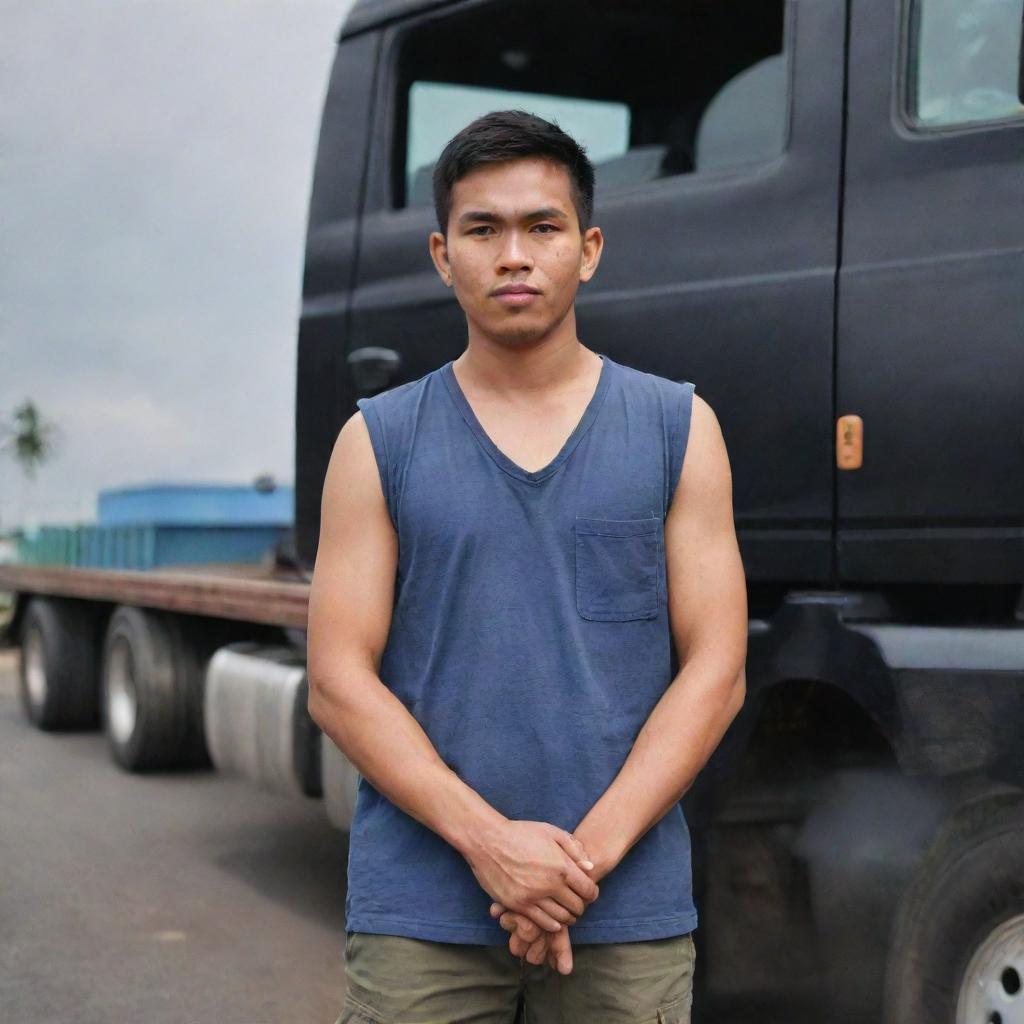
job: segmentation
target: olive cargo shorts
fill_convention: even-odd
[[[545,964],[535,965],[512,955],[506,947],[428,941],[400,936],[347,932],[345,944],[345,972],[348,988],[337,1024],[513,1024],[522,994],[524,1024],[690,1024],[695,948],[692,934],[634,942],[573,946],[573,971],[565,977]]]

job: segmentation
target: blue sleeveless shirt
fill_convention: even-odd
[[[380,669],[380,677],[416,718],[449,768],[509,819],[545,821],[572,832],[618,774],[641,728],[677,671],[668,617],[663,525],[682,467],[688,438],[694,386],[629,368],[604,356],[596,392],[556,458],[540,470],[524,471],[490,441],[461,390],[450,362],[420,378],[357,403],[368,428],[399,550],[393,618]],[[459,943],[507,945],[508,935],[489,914],[490,899],[459,852],[360,777],[350,837],[345,929]],[[689,834],[681,803],[676,803],[600,882],[601,893],[569,931],[574,944],[623,942],[681,935],[695,928]]]

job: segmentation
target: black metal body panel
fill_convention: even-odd
[[[365,158],[371,115],[372,86],[378,53],[378,37],[369,33],[339,44],[326,95],[315,167],[307,231],[302,311],[299,327],[296,381],[295,526],[296,551],[301,565],[310,569],[315,559],[319,533],[321,495],[326,470],[335,439],[346,414],[339,402],[339,386],[347,345],[350,291],[356,261],[360,203],[364,185]]]
[[[851,14],[847,148],[838,316],[837,415],[856,413],[864,419],[864,466],[838,474],[838,570],[843,582],[1016,583],[1024,582],[1024,427],[1020,416],[1024,365],[1024,119],[940,130],[915,130],[902,110],[903,5],[889,0],[853,0]]]
[[[608,241],[599,274],[578,296],[580,335],[586,344],[625,363],[672,378],[692,380],[718,413],[731,454],[736,522],[748,581],[780,589],[817,585],[977,584],[991,592],[1024,581],[1024,433],[1019,416],[1020,381],[1024,380],[1024,279],[1024,120],[922,133],[901,113],[906,0],[824,0],[789,0],[785,28],[792,92],[786,151],[773,163],[665,178],[599,195],[596,215]],[[430,265],[425,241],[434,224],[430,208],[393,209],[393,140],[402,127],[397,64],[404,33],[500,0],[381,0],[357,3],[346,23],[325,107],[310,214],[297,384],[296,529],[300,560],[309,569],[314,559],[323,476],[334,438],[358,396],[345,358],[353,349],[378,347],[398,353],[402,363],[393,384],[414,379],[463,351],[464,317]],[[835,469],[834,419],[852,411],[865,419],[865,462],[857,471]],[[949,587],[946,622],[970,621],[977,599]]]
[[[952,627],[846,621],[843,595],[832,592],[819,598],[793,595],[770,620],[751,620],[748,642],[746,705],[713,757],[716,772],[729,774],[743,754],[759,718],[765,691],[794,679],[826,684],[844,692],[870,716],[906,774],[940,777],[975,774],[1024,786],[1024,750],[1018,733],[1024,717],[1024,626],[991,627]]]
[[[368,30],[381,27],[392,21],[399,20],[414,14],[457,3],[460,0],[356,0],[349,13],[342,28],[340,38],[343,39]]]
[[[590,347],[629,365],[675,379],[689,379],[718,412],[733,463],[737,527],[748,577],[822,583],[831,578],[833,494],[832,437],[833,304],[839,193],[844,14],[838,0],[807,0],[787,5],[785,30],[794,73],[789,140],[785,153],[773,163],[725,172],[675,176],[599,196],[594,215],[606,235],[606,249],[597,275],[580,293],[577,305],[580,338]],[[393,209],[390,196],[392,137],[400,112],[397,71],[402,35],[419,21],[413,19],[385,29],[357,281],[353,296],[351,345],[388,347],[403,355],[403,367],[397,383],[417,377],[458,354],[465,346],[465,319],[428,260],[426,238],[435,225],[431,208]],[[447,16],[448,8],[426,14],[427,20]]]

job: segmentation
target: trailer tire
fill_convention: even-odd
[[[900,905],[895,923],[885,990],[884,1024],[969,1024],[974,1021],[1001,1021],[1006,1024],[1024,1020],[1024,991],[1019,965],[1024,951],[1024,795],[1018,791],[962,807],[941,831]]]
[[[68,599],[48,597],[34,597],[30,601],[20,624],[19,693],[24,714],[41,730],[93,729],[99,726],[98,646],[96,636],[96,611],[92,606]]]
[[[115,610],[109,622],[104,643],[101,676],[101,717],[113,758],[124,769],[134,772],[165,768],[206,766],[210,763],[202,729],[202,691],[206,641],[201,631],[194,633],[185,629],[180,619],[172,614],[122,605]]]

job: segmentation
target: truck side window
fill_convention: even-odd
[[[445,142],[473,118],[494,109],[524,109],[554,121],[583,142],[595,164],[597,193],[673,175],[713,172],[774,159],[785,150],[789,107],[788,56],[784,48],[784,0],[674,0],[558,0],[519,0],[515,3],[485,3],[425,20],[407,30],[398,42],[392,172],[394,207],[430,205],[432,168]]]
[[[1024,116],[1024,105],[1020,97],[1022,23],[1024,19],[1024,0],[911,0],[908,35],[907,80],[908,115],[913,125],[923,127],[973,124]]]

